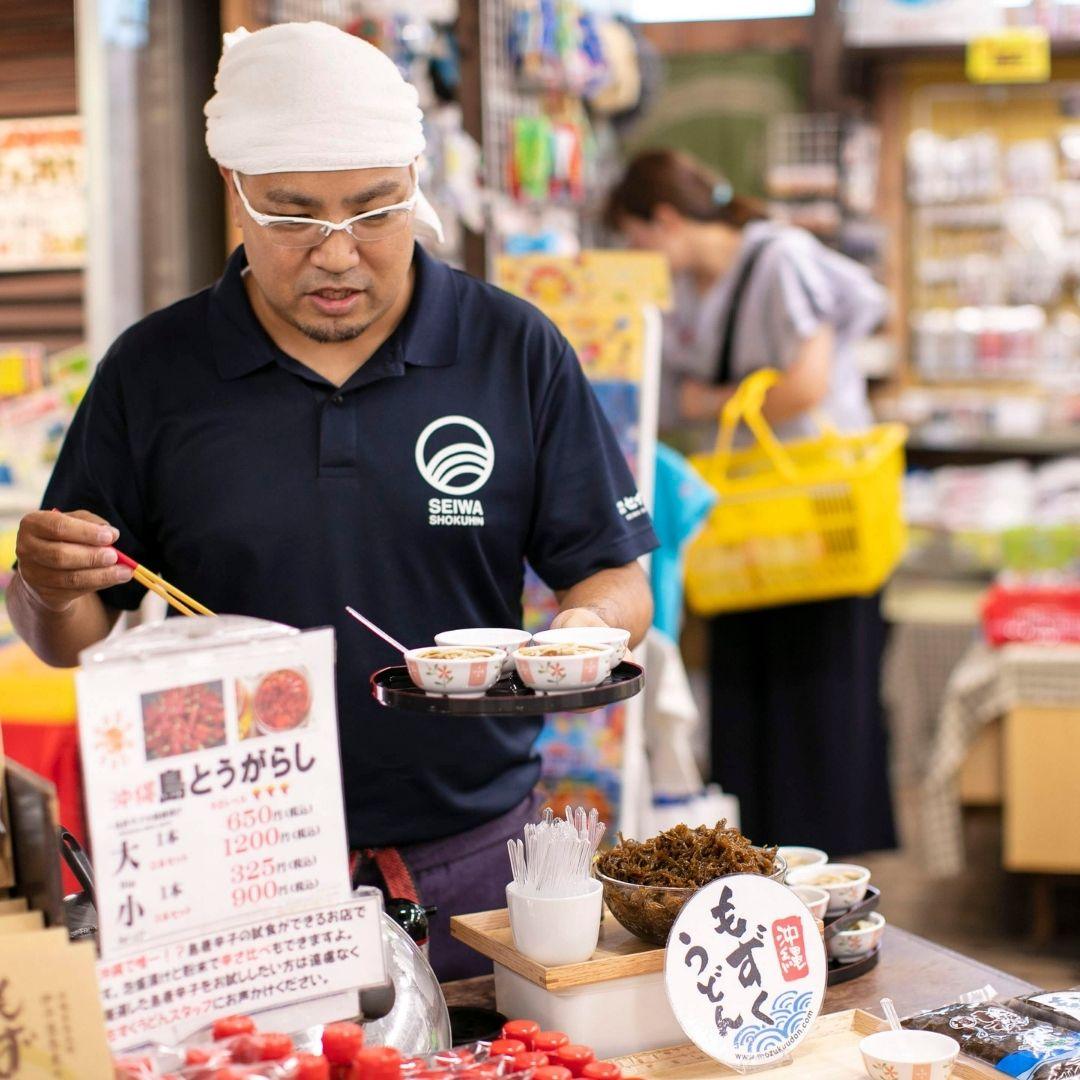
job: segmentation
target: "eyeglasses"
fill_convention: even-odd
[[[252,207],[243,191],[238,174],[234,169],[232,175],[236,189],[247,213],[260,226],[266,229],[268,238],[278,246],[294,248],[308,248],[318,246],[333,233],[343,231],[359,242],[371,242],[383,239],[401,231],[405,226],[417,200],[414,166],[410,166],[410,174],[414,182],[413,193],[406,201],[356,215],[338,223],[319,219],[265,214]]]

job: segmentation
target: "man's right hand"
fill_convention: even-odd
[[[132,579],[132,569],[117,564],[117,555],[112,546],[119,537],[118,531],[101,518],[85,510],[69,512],[39,511],[28,514],[20,522],[16,542],[19,575],[32,599],[43,608],[58,613],[66,611],[80,596],[127,582]]]

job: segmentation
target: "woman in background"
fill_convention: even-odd
[[[755,201],[735,195],[730,184],[685,154],[657,149],[637,156],[609,197],[607,219],[633,247],[664,253],[675,280],[675,309],[665,321],[660,427],[665,436],[692,451],[712,448],[719,412],[743,377],[766,366],[778,369],[782,377],[766,398],[763,413],[782,441],[808,437],[818,431],[811,411],[819,409],[841,430],[863,430],[873,422],[864,379],[856,364],[852,346],[882,321],[885,295],[864,267],[827,248],[804,230],[769,221]],[[710,619],[711,737],[713,778],[740,799],[743,831],[759,843],[810,844],[837,855],[895,847],[885,731],[880,700],[880,669],[885,636],[878,597],[851,597],[733,613]]]

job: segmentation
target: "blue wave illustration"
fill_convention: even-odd
[[[808,1015],[813,995],[810,991],[802,994],[792,990],[778,995],[764,1010],[773,1017],[774,1023],[768,1026],[760,1024],[744,1026],[734,1038],[735,1048],[755,1053],[761,1053],[781,1045],[791,1037]]]

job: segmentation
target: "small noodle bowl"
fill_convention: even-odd
[[[304,673],[295,669],[279,669],[264,676],[260,681],[254,695],[252,708],[257,729],[264,734],[274,734],[295,729],[301,727],[307,719],[311,705],[311,688]]]
[[[506,653],[495,648],[464,646],[435,646],[408,650],[405,654],[406,666],[412,682],[431,696],[482,697],[500,678]]]
[[[515,667],[509,655],[517,649],[527,645],[534,639],[529,631],[506,628],[479,627],[458,629],[440,632],[434,638],[437,646],[467,646],[493,648],[501,650],[507,654],[503,667],[503,674],[509,674]]]
[[[877,912],[857,916],[847,924],[841,924],[841,928],[826,941],[829,957],[842,963],[848,963],[864,958],[870,954],[879,946],[886,924],[885,918]]]
[[[541,694],[589,688],[599,685],[610,675],[614,660],[614,650],[609,646],[598,646],[579,642],[529,646],[515,651],[513,658],[519,676],[526,686]]]
[[[611,647],[614,651],[613,666],[621,662],[625,656],[629,645],[630,631],[615,627],[593,627],[569,627],[542,631],[536,634],[534,639],[536,644],[557,644],[569,642]]]
[[[787,876],[787,885],[805,885],[823,889],[829,894],[828,914],[838,914],[858,903],[865,897],[871,877],[870,869],[853,864],[828,863],[822,865],[801,867],[790,871]]]
[[[894,1031],[888,1030],[867,1036],[859,1044],[867,1075],[873,1078],[888,1077],[892,1080],[948,1080],[960,1051],[958,1040],[939,1033],[922,1031]]]

